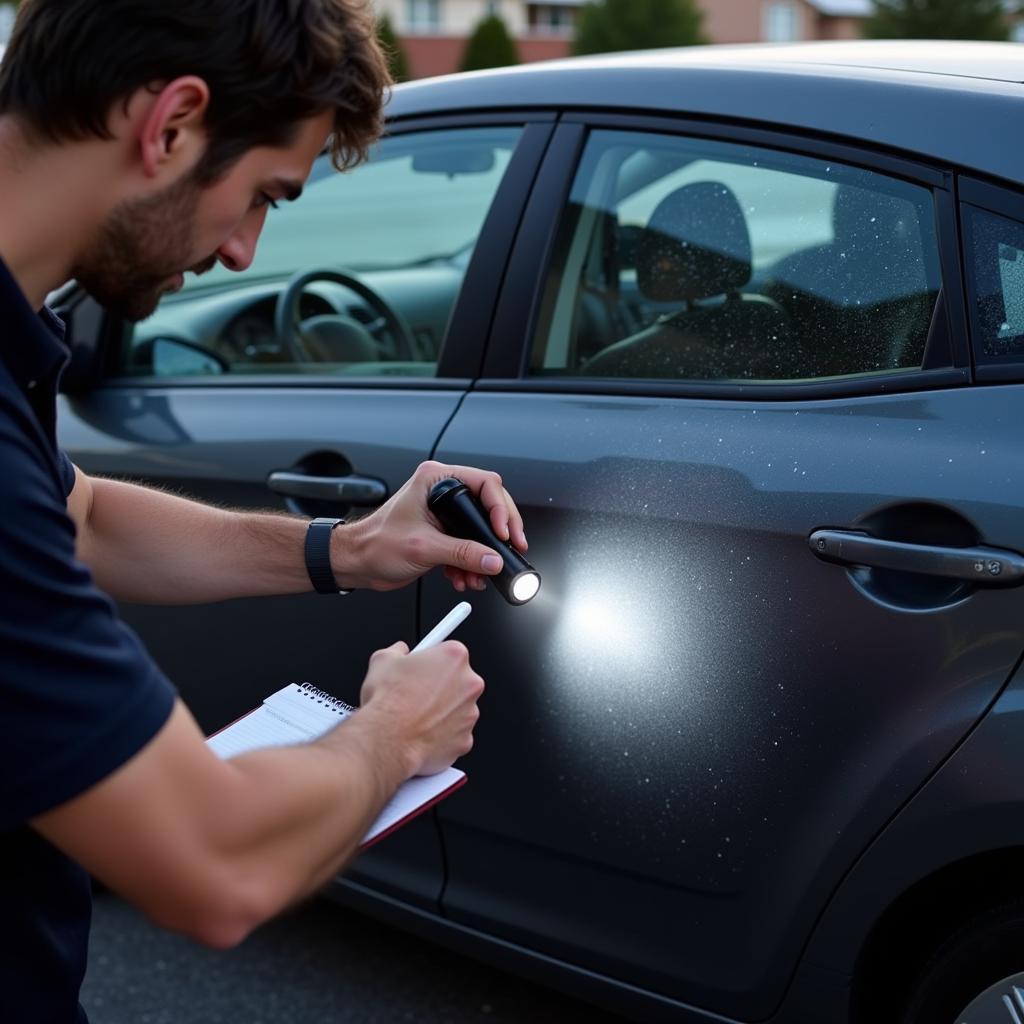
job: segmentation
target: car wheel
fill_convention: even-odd
[[[979,915],[952,935],[939,947],[919,976],[914,986],[901,1024],[1013,1024],[1024,1020],[1024,903],[1014,903]]]

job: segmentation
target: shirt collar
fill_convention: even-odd
[[[0,356],[20,386],[24,388],[34,382],[49,379],[65,365],[69,357],[69,351],[64,342],[65,324],[46,306],[38,313],[34,311],[4,262],[0,260],[0,329]]]

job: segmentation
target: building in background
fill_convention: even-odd
[[[816,40],[856,39],[861,37],[863,21],[873,13],[872,0],[699,0],[704,13],[704,32],[713,43],[786,42]]]
[[[459,68],[467,40],[479,21],[490,13],[500,15],[517,43],[521,62],[564,57],[570,53],[576,20],[585,0],[547,0],[535,3],[524,0],[373,0],[381,16],[387,13],[405,51],[411,77],[417,78],[453,72]],[[703,31],[712,43],[730,43],[859,38],[861,22],[872,12],[871,0],[697,0],[704,15]]]
[[[411,79],[453,72],[459,68],[468,38],[481,20],[490,14],[498,14],[517,43],[520,61],[529,62],[566,56],[570,51],[576,17],[585,0],[548,0],[542,3],[532,3],[521,0],[373,0],[378,13],[389,17],[405,53]]]

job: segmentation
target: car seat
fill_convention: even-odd
[[[584,364],[583,373],[604,376],[696,379],[773,378],[783,376],[788,332],[785,314],[771,298],[742,292],[751,279],[751,242],[744,215],[732,190],[718,182],[696,182],[681,187],[664,198],[655,209],[637,244],[636,262],[638,288],[643,296],[657,303],[682,303],[682,308],[661,317],[647,329],[607,347]]]
[[[844,184],[836,189],[833,212],[833,242],[787,256],[768,271],[762,291],[779,302],[791,317],[794,335],[809,357],[803,376],[829,376],[921,365],[936,294],[930,290],[917,210],[907,199]]]

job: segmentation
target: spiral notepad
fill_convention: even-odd
[[[278,746],[290,746],[312,741],[329,731],[357,709],[308,683],[289,685],[266,698],[262,705],[209,738],[206,743],[220,758],[227,759],[249,751]],[[415,777],[406,781],[384,808],[362,840],[363,849],[430,807],[465,782],[466,774],[455,768],[449,768],[435,775]]]

